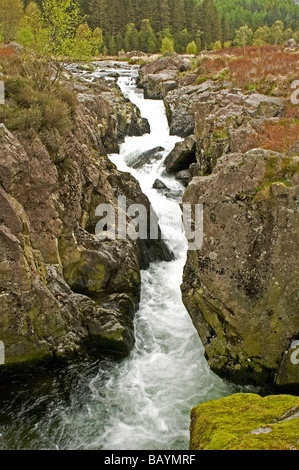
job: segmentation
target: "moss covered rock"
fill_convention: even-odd
[[[189,251],[184,271],[182,290],[184,303],[203,342],[210,367],[219,375],[238,383],[266,384],[285,388],[281,391],[293,393],[299,383],[299,366],[290,362],[293,352],[289,352],[292,343],[299,338],[298,292],[299,258],[297,249],[299,242],[299,184],[299,174],[298,157],[291,157],[260,149],[256,149],[243,154],[229,154],[220,158],[211,175],[193,178],[184,194],[183,203],[204,204],[203,218],[204,234],[201,250]]]
[[[237,394],[228,397],[207,402],[192,409],[191,414],[190,439],[190,450],[297,450],[299,446],[299,397],[288,395],[267,396],[263,398],[255,394]]]

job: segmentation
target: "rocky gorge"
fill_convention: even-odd
[[[111,75],[110,79],[81,80],[82,66],[72,68],[78,104],[71,131],[63,138],[53,130],[32,135],[19,131],[10,131],[2,124],[0,129],[1,235],[1,338],[5,342],[6,366],[1,369],[7,373],[13,366],[86,356],[92,351],[99,357],[122,358],[132,352],[122,366],[100,372],[97,365],[91,379],[81,370],[83,381],[87,379],[92,398],[80,387],[80,400],[88,403],[86,415],[74,411],[65,428],[84,436],[84,444],[93,448],[127,448],[131,445],[185,448],[185,430],[172,427],[173,404],[167,393],[175,391],[179,413],[191,403],[208,402],[191,411],[191,449],[256,447],[265,431],[265,448],[271,448],[271,439],[283,431],[288,435],[280,445],[286,449],[297,446],[293,431],[296,425],[298,400],[294,397],[261,400],[257,395],[233,395],[224,401],[208,401],[236,392],[233,383],[298,393],[297,349],[299,336],[298,311],[298,183],[299,158],[293,144],[286,153],[254,147],[255,139],[268,122],[276,123],[285,113],[286,97],[265,95],[254,90],[247,91],[219,78],[201,80],[190,59],[171,56],[140,67],[139,83],[147,98],[163,100],[171,134],[182,137],[168,143],[168,128],[163,135],[151,133],[149,142],[132,157],[128,140],[122,172],[111,162],[119,158],[106,155],[116,152],[126,136],[141,136],[150,131],[148,122],[122,92]],[[111,205],[118,215],[117,197],[126,195],[128,204],[142,203],[150,213],[150,201],[128,169],[141,173],[167,202],[167,210],[176,211],[181,193],[185,204],[204,204],[204,233],[202,249],[188,252],[185,263],[185,245],[177,231],[172,243],[174,254],[162,238],[141,240],[100,240],[95,236],[96,208],[102,203]],[[65,447],[84,445],[73,440],[59,423],[53,442]],[[249,410],[236,432],[228,427],[233,403],[238,418],[246,406]],[[189,333],[178,298],[180,294],[196,331]],[[134,329],[143,275],[143,306],[137,320],[139,331],[136,338]],[[179,265],[185,264],[181,294],[175,280],[180,275]],[[209,365],[203,362],[203,353],[195,338],[197,330]],[[178,355],[174,355],[168,337],[172,335]],[[200,395],[195,395],[191,383],[200,385]],[[100,440],[95,431],[104,422]],[[185,370],[183,389],[178,376]],[[44,420],[53,420],[48,409]],[[37,426],[43,432],[44,423],[41,419]],[[145,424],[140,434],[140,415]],[[40,434],[34,442],[44,442]],[[157,207],[165,202],[159,197]],[[215,419],[222,409],[220,420]]]

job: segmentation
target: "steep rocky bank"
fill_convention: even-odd
[[[188,252],[182,287],[183,300],[202,341],[210,367],[219,375],[241,384],[265,384],[291,390],[298,390],[299,370],[297,363],[291,360],[299,337],[298,284],[299,259],[298,254],[298,189],[299,159],[296,144],[286,153],[279,153],[255,148],[257,139],[268,124],[278,125],[278,132],[287,132],[288,120],[284,118],[279,128],[280,119],[287,115],[288,102],[284,96],[264,95],[253,89],[247,91],[222,78],[205,79],[196,70],[187,67],[180,73],[180,59],[164,58],[141,68],[141,83],[144,87],[146,96],[156,94],[163,96],[171,133],[186,138],[178,144],[165,160],[166,171],[173,173],[187,186],[183,202],[193,205],[204,204],[204,238],[201,250]],[[216,63],[223,60],[211,57],[206,60]],[[176,83],[169,86],[171,80]]]
[[[140,268],[146,268],[150,262],[158,259],[169,260],[173,258],[162,239],[134,241],[120,239],[101,241],[95,236],[95,227],[99,218],[94,214],[98,205],[104,203],[111,204],[117,212],[117,199],[119,195],[127,196],[127,204],[143,203],[150,212],[150,204],[136,180],[129,174],[119,172],[107,157],[107,152],[117,151],[119,142],[127,135],[140,135],[150,130],[147,121],[141,118],[138,109],[125,99],[116,83],[98,80],[92,85],[77,81],[74,85],[79,101],[71,131],[62,139],[55,130],[41,133],[9,132],[4,125],[0,124],[0,187],[1,209],[0,232],[0,289],[0,338],[5,346],[5,362],[7,366],[15,364],[67,357],[95,349],[101,354],[127,355],[134,343],[133,319],[140,292]]]
[[[201,250],[189,252],[185,267],[182,289],[183,299],[203,342],[210,367],[219,375],[240,383],[265,383],[296,388],[299,378],[297,364],[291,362],[292,343],[299,335],[298,310],[298,278],[299,270],[298,245],[299,157],[290,157],[257,148],[246,153],[228,154],[219,159],[211,176],[193,178],[184,194],[183,203],[204,204],[204,238]]]

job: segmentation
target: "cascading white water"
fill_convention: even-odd
[[[140,308],[136,316],[135,328],[136,332],[136,346],[128,359],[119,365],[111,378],[106,385],[106,392],[103,399],[106,409],[110,410],[104,433],[90,443],[90,447],[108,449],[187,449],[189,437],[189,413],[191,408],[200,402],[229,394],[229,388],[209,370],[199,338],[182,303],[180,290],[183,268],[186,257],[187,244],[184,235],[179,204],[183,191],[182,185],[165,173],[163,162],[166,156],[181,138],[170,136],[163,101],[145,100],[132,81],[123,76],[118,82],[124,94],[140,108],[143,117],[148,118],[151,128],[151,134],[140,137],[128,137],[120,147],[120,154],[109,157],[121,171],[130,171],[138,180],[143,190],[147,195],[159,217],[162,232],[175,255],[175,260],[169,263],[159,262],[152,264],[148,270],[143,272]],[[129,165],[143,152],[160,145],[165,148],[163,159],[146,165],[139,170],[133,170]],[[165,192],[153,189],[152,186],[156,178],[162,180],[171,191]],[[97,396],[97,377],[90,383]]]
[[[149,118],[151,133],[141,137],[128,137],[120,147],[120,153],[109,156],[120,170],[129,171],[137,178],[159,217],[162,231],[175,256],[174,262],[154,262],[148,270],[142,272],[141,303],[135,319],[136,345],[128,358],[116,363],[110,360],[94,364],[86,363],[77,368],[73,366],[51,379],[51,386],[46,382],[40,388],[38,398],[30,392],[32,385],[22,386],[21,403],[7,406],[7,413],[12,423],[0,429],[0,448],[59,449],[160,450],[189,449],[189,414],[192,407],[204,401],[221,397],[232,393],[233,389],[211,372],[204,357],[203,347],[181,300],[180,287],[187,246],[182,227],[179,203],[184,189],[175,179],[164,172],[163,160],[181,138],[170,136],[163,101],[144,100],[142,92],[136,88],[133,78],[138,73],[136,68],[126,68],[125,75],[118,80],[125,95],[140,108],[143,117]],[[141,153],[157,146],[165,147],[162,159],[134,171],[129,165]],[[162,179],[170,191],[161,191],[151,188],[156,178]],[[103,73],[95,71],[94,76]]]

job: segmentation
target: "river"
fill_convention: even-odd
[[[205,401],[222,397],[234,393],[237,389],[225,383],[211,372],[204,357],[204,350],[181,299],[180,287],[187,246],[183,231],[179,204],[184,190],[180,183],[164,172],[163,160],[181,138],[170,136],[163,101],[144,100],[142,92],[135,85],[138,68],[124,65],[123,69],[116,68],[120,75],[118,82],[124,94],[139,107],[143,116],[149,120],[151,133],[140,137],[127,137],[124,143],[120,145],[120,153],[108,156],[120,170],[129,171],[137,178],[159,217],[162,231],[175,256],[174,262],[154,262],[148,270],[142,272],[141,303],[135,319],[136,344],[128,358],[116,362],[109,359],[96,361],[86,360],[45,373],[38,378],[29,376],[15,378],[12,383],[6,385],[5,393],[0,395],[2,412],[2,420],[0,424],[0,449],[79,449],[132,450],[187,450],[189,445],[189,414],[192,407]],[[160,145],[165,149],[162,159],[136,170],[131,169],[132,164],[141,153]],[[162,180],[170,190],[164,191],[152,189],[156,177]],[[89,77],[105,75],[106,70],[99,66]]]

